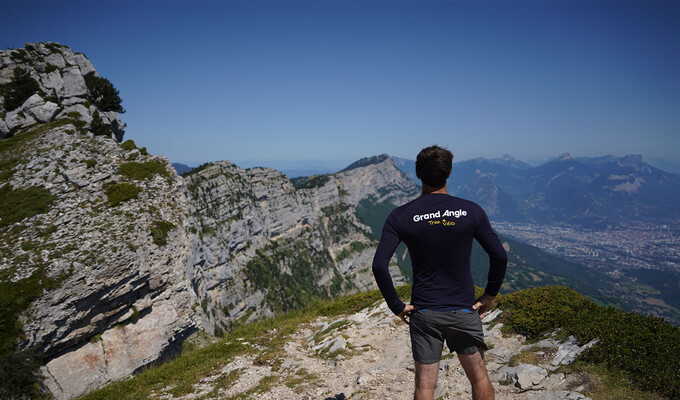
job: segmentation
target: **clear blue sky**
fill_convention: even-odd
[[[576,156],[641,153],[650,158],[664,158],[680,164],[680,2],[422,2],[343,2],[313,1],[299,2],[115,1],[1,2],[0,48],[22,48],[25,42],[54,40],[88,56],[99,72],[119,89],[125,109],[126,137],[173,161],[189,163],[223,159],[262,164],[298,160],[319,160],[340,165],[358,158],[383,153],[414,159],[420,148],[435,143],[449,146],[458,161],[480,156],[495,157],[508,153],[522,160],[546,159],[567,151]]]

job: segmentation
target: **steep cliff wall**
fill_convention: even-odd
[[[83,104],[85,92],[73,92],[69,83],[56,88],[56,109],[47,119],[37,118],[45,107],[27,107],[28,100],[18,109],[5,114],[5,121],[10,121],[10,137],[0,141],[0,282],[2,286],[3,321],[22,327],[12,338],[12,327],[3,323],[3,361],[22,359],[4,350],[37,349],[46,387],[58,398],[73,398],[113,380],[125,378],[141,367],[170,355],[182,339],[195,330],[195,297],[185,277],[185,268],[191,243],[186,224],[188,208],[184,184],[164,158],[150,156],[130,142],[118,145],[116,135],[94,135],[87,119],[97,108]],[[41,82],[48,77],[54,82],[82,79],[81,71],[97,73],[87,59],[61,46],[36,44],[20,52],[23,58],[11,65],[5,65],[8,51],[0,54],[3,63],[2,76],[19,65],[34,73],[50,62],[59,67],[49,73],[39,73],[35,78]],[[15,114],[24,122],[13,124]],[[114,111],[110,121],[120,121]],[[43,54],[49,47],[55,50],[49,54]],[[38,61],[36,54],[44,56],[44,61]]]
[[[196,227],[187,273],[206,313],[201,326],[208,331],[217,333],[238,323],[300,307],[316,300],[374,288],[370,266],[376,242],[369,227],[357,217],[356,207],[360,201],[370,198],[400,204],[418,195],[415,186],[394,165],[389,157],[383,157],[377,162],[333,174],[297,179],[292,182],[279,172],[264,168],[242,169],[227,161],[211,164],[186,176],[190,199],[193,207],[191,224]],[[403,279],[395,261],[393,275],[397,281]]]

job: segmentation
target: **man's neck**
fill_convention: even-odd
[[[427,185],[423,183],[422,186],[422,193],[423,195],[430,194],[447,194],[447,188],[446,183],[443,187],[439,188],[434,188]]]

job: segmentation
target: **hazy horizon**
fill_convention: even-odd
[[[316,160],[312,159],[292,160],[231,160],[227,159],[217,160],[190,161],[186,162],[169,159],[170,162],[182,164],[193,168],[206,163],[228,160],[242,168],[263,167],[275,169],[283,172],[288,171],[299,171],[308,170],[318,172],[319,171],[336,172],[346,167],[361,158],[375,156],[380,154],[374,154],[364,156],[356,159],[338,160]],[[675,164],[667,160],[661,159],[649,159],[643,155],[645,162],[659,169],[672,173],[680,174],[680,164]],[[508,154],[515,159],[528,164],[534,167],[544,164],[561,155],[559,154],[541,159],[535,159],[523,160]],[[476,159],[481,157],[471,157],[463,160],[454,158],[454,163],[463,162]],[[416,159],[415,154],[411,157],[405,157],[390,155],[392,157],[397,157],[413,161]],[[573,158],[590,157],[569,153]],[[506,154],[495,157],[482,157],[488,159],[500,158]],[[617,157],[623,157],[632,154],[613,155]],[[595,157],[609,156],[613,154],[603,154]]]

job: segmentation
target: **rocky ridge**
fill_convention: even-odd
[[[17,317],[23,329],[17,343],[21,349],[33,348],[39,350],[45,387],[57,398],[74,398],[114,380],[124,379],[144,366],[173,355],[185,337],[197,330],[196,298],[184,274],[191,243],[187,223],[188,203],[184,181],[178,177],[166,159],[149,155],[129,141],[120,146],[124,128],[116,111],[108,111],[95,105],[101,98],[94,96],[86,82],[86,76],[97,76],[97,72],[84,55],[72,52],[68,47],[50,42],[27,44],[25,49],[0,51],[0,118],[0,196],[4,202],[0,224],[0,276],[3,282],[21,288],[34,280],[43,285],[35,301]],[[6,109],[7,93],[18,69],[22,69],[24,82],[35,81],[21,95],[30,96],[13,110]],[[92,134],[103,126],[106,134]]]
[[[178,397],[172,396],[172,386],[156,391],[152,398],[184,400],[208,397],[229,398],[241,396],[248,398],[305,399],[360,399],[364,400],[411,399],[413,395],[414,373],[408,327],[391,313],[384,301],[379,301],[355,314],[333,317],[322,317],[302,326],[287,338],[284,350],[266,364],[257,361],[258,354],[238,356],[195,385],[192,393]],[[581,374],[561,371],[560,366],[573,362],[577,356],[596,342],[580,345],[571,337],[564,341],[550,337],[529,345],[521,335],[505,335],[501,333],[502,324],[496,320],[502,310],[495,310],[483,318],[486,342],[492,348],[486,353],[487,367],[498,400],[585,400],[589,398],[581,392],[588,389],[589,380]],[[455,400],[471,398],[470,385],[457,358],[444,351],[434,398]],[[256,347],[256,352],[263,350],[243,339],[237,339],[241,345]],[[219,382],[228,376],[230,384],[219,386]]]
[[[196,227],[188,268],[188,275],[205,311],[201,327],[212,333],[228,329],[234,325],[296,308],[317,299],[374,289],[370,267],[376,241],[369,229],[356,215],[356,208],[360,201],[370,198],[400,204],[415,197],[417,193],[415,186],[395,167],[392,159],[384,158],[379,162],[342,172],[296,180],[295,184],[280,172],[265,168],[242,169],[227,161],[214,163],[185,177],[192,207],[192,225]],[[396,262],[391,271],[398,282],[404,282]]]
[[[84,54],[75,52],[66,46],[52,42],[44,43],[26,43],[24,49],[0,50],[0,86],[5,86],[4,91],[8,91],[7,85],[21,76],[23,88],[33,80],[36,90],[30,97],[20,96],[16,100],[22,103],[15,105],[6,104],[5,96],[0,96],[0,138],[10,137],[20,130],[40,123],[44,123],[69,116],[74,117],[83,122],[82,127],[91,128],[94,120],[101,125],[108,127],[112,137],[121,142],[124,132],[124,125],[121,121],[117,111],[104,107],[99,107],[92,100],[96,95],[86,83],[86,75],[91,74],[98,78],[98,72]]]

